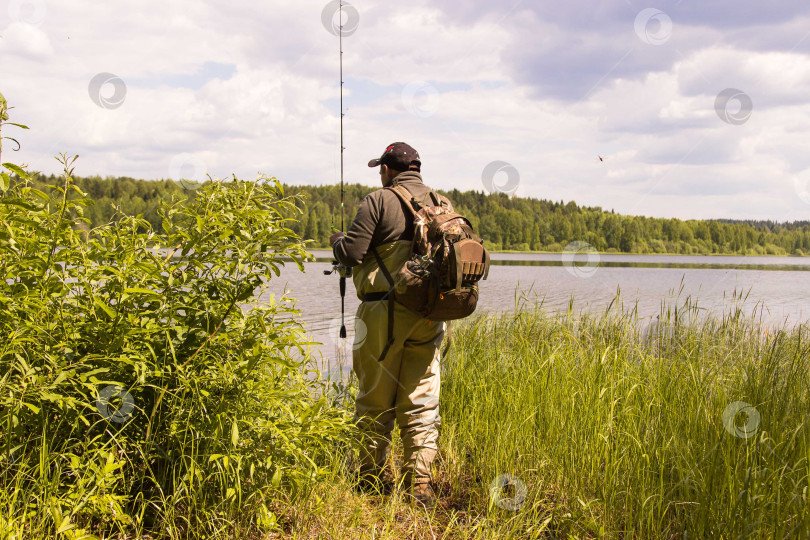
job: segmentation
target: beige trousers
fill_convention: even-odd
[[[430,468],[437,452],[438,430],[440,423],[439,404],[440,382],[440,351],[446,323],[427,320],[394,301],[394,341],[382,363],[377,361],[388,340],[388,299],[379,301],[362,302],[358,308],[353,349],[353,367],[359,382],[354,420],[366,436],[360,458],[360,472],[376,474],[382,471],[386,461],[395,419],[400,430],[404,451],[404,460],[402,470],[404,485],[429,482],[431,478]]]

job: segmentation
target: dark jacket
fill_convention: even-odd
[[[367,195],[360,204],[356,215],[347,232],[345,237],[336,242],[333,248],[334,257],[343,264],[350,267],[358,266],[370,252],[370,248],[402,240],[410,242],[413,238],[413,217],[396,194],[390,190],[382,188]],[[428,204],[433,204],[428,193],[432,190],[423,183],[420,172],[406,171],[396,176],[394,180],[408,190],[413,197]],[[444,197],[439,198],[445,200],[452,210],[451,202]]]

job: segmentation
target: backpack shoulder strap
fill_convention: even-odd
[[[423,197],[421,205],[425,203],[424,202],[429,196],[432,202],[433,206],[439,207],[440,206],[444,206],[443,202],[437,193],[432,190],[428,190],[430,191]]]
[[[385,189],[388,189],[395,193],[399,199],[403,202],[413,216],[416,216],[416,211],[413,206],[414,203],[419,204],[404,187],[398,184],[390,186],[386,186]]]
[[[393,191],[399,195],[402,200],[406,202],[410,201],[409,208],[411,208],[414,204],[421,208],[426,206],[425,201],[429,196],[434,206],[442,206],[447,207],[448,203],[444,200],[433,190],[429,190],[422,199],[422,201],[418,201],[405,186],[395,181],[390,185],[384,187]]]

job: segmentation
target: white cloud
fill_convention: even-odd
[[[346,180],[376,186],[379,177],[364,164],[392,141],[405,140],[421,151],[426,181],[438,188],[482,189],[481,172],[490,161],[505,160],[519,169],[521,181],[517,194],[657,216],[806,219],[810,206],[801,198],[796,179],[810,164],[804,143],[810,122],[810,57],[798,38],[803,16],[784,13],[768,22],[736,12],[733,26],[713,12],[701,21],[694,11],[669,10],[674,24],[672,38],[660,46],[642,44],[632,29],[637,10],[567,6],[564,13],[550,3],[531,7],[487,4],[479,15],[472,7],[463,14],[422,0],[402,10],[356,1],[360,22],[356,32],[344,40]],[[3,65],[0,89],[15,108],[12,118],[33,128],[19,135],[24,149],[14,157],[46,172],[57,172],[51,156],[60,151],[80,154],[77,173],[162,178],[177,174],[178,155],[222,178],[232,173],[249,178],[261,170],[291,183],[329,183],[337,180],[339,145],[337,38],[321,25],[323,1],[257,3],[147,0],[108,4],[82,1],[50,3],[39,26],[0,18],[0,53]],[[716,95],[725,88],[739,88],[751,97],[754,112],[744,125],[725,124],[714,111]],[[101,72],[113,73],[127,84],[123,106],[108,110],[95,105],[88,94],[89,80]],[[419,81],[428,89],[403,101],[403,91]],[[205,71],[209,65],[234,66],[233,70]],[[181,84],[192,75],[199,84]]]
[[[2,33],[2,39],[0,39],[0,54],[4,55],[18,55],[24,58],[32,60],[41,60],[53,56],[54,51],[49,38],[43,30],[36,26],[21,22],[12,22]]]

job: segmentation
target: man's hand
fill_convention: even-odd
[[[330,246],[333,247],[337,241],[345,236],[343,232],[337,231],[330,235],[329,240]]]

